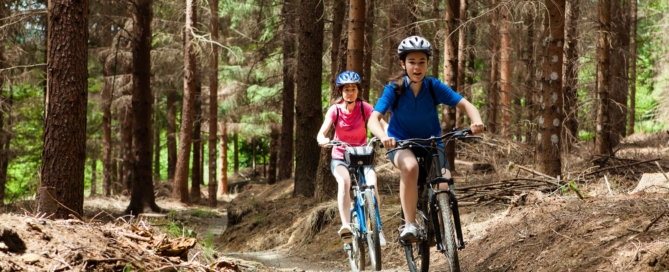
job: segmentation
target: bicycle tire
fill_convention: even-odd
[[[430,259],[429,244],[427,240],[427,227],[428,221],[426,216],[427,214],[427,210],[426,205],[419,205],[416,214],[416,222],[424,232],[420,235],[422,236],[421,241],[414,243],[408,243],[404,244],[405,257],[410,271],[413,272],[428,272]],[[404,218],[404,214],[402,211],[402,218]]]
[[[380,271],[382,269],[381,250],[380,242],[379,237],[379,228],[377,222],[377,216],[375,203],[374,198],[374,193],[370,190],[366,190],[363,195],[365,204],[365,214],[367,226],[367,242],[371,266],[372,270],[376,271]]]
[[[444,243],[445,249],[444,253],[448,260],[449,268],[451,272],[459,272],[460,270],[457,248],[455,238],[454,224],[453,221],[452,212],[450,208],[450,195],[447,193],[441,193],[437,195],[437,199],[440,211],[439,215],[440,217],[440,222],[442,238],[442,243]]]
[[[351,268],[352,271],[356,272],[365,270],[365,248],[364,243],[361,243],[362,239],[361,238],[359,224],[357,216],[355,212],[353,212],[351,218],[351,225],[353,233],[353,238],[350,244],[351,248],[349,252],[347,252],[348,257]]]

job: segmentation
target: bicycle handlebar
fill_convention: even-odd
[[[351,147],[353,146],[348,143],[337,140],[331,140],[329,143],[324,145],[325,146],[344,146]],[[375,137],[374,137],[370,139],[366,145],[366,146],[370,146],[378,141],[380,144],[382,148],[383,146],[379,139]]]
[[[404,149],[409,147],[413,144],[428,142],[430,143],[435,142],[441,141],[446,139],[446,143],[454,139],[462,140],[469,139],[479,139],[483,137],[479,136],[471,136],[472,132],[470,128],[462,130],[458,130],[454,128],[454,130],[450,132],[437,137],[433,136],[426,138],[414,138],[402,140],[397,140],[397,147],[390,149],[385,153],[393,152],[392,151],[400,149]]]

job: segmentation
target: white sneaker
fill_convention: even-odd
[[[342,225],[339,231],[338,232],[341,238],[343,243],[351,243],[352,241],[352,234],[351,229],[349,225]]]
[[[382,232],[379,233],[379,238],[380,246],[385,247],[387,243],[386,242],[386,238],[385,240],[384,233]]]
[[[414,223],[409,223],[407,222],[404,226],[404,227],[400,235],[399,239],[405,242],[414,243],[412,242],[417,242],[421,239],[418,238],[418,225]]]

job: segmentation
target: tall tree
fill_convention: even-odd
[[[88,1],[51,0],[47,6],[48,28],[47,70],[47,90],[45,103],[42,163],[40,170],[41,181],[36,198],[38,212],[54,213],[56,218],[68,218],[69,213],[81,218],[83,212],[86,129],[86,120],[88,93],[87,87],[88,73],[87,67],[88,53]]]
[[[435,78],[439,78],[440,60],[441,57],[440,44],[438,37],[438,33],[441,28],[439,10],[440,12],[439,6],[441,2],[440,0],[432,0],[432,17],[434,20],[433,27],[434,31],[433,38],[433,55],[431,63],[432,67],[431,75]]]
[[[366,11],[365,6],[365,0],[350,0],[349,5],[348,41],[347,50],[347,63],[346,70],[353,71],[362,75],[363,68],[365,37],[364,31],[365,27],[365,15]]]
[[[3,129],[0,132],[0,185],[1,190],[0,191],[0,206],[4,206],[4,189],[7,183],[8,172],[8,168],[10,157],[10,145],[12,138],[12,129],[14,122],[12,114],[13,110],[13,102],[14,98],[13,93],[13,89],[10,85],[9,90],[9,94],[6,98],[2,95],[1,101],[5,106],[1,112],[8,114],[6,120],[3,120],[3,114],[0,114],[0,129]],[[2,79],[0,79],[0,91],[2,86]],[[2,59],[2,54],[0,54],[0,59]],[[1,63],[0,67],[2,67]]]
[[[173,183],[176,170],[177,155],[176,136],[176,112],[177,92],[172,89],[167,90],[166,113],[166,121],[167,123],[166,132],[168,155],[168,163],[167,167],[168,173],[168,183]]]
[[[96,167],[97,165],[97,161],[96,154],[92,153],[90,157],[91,167],[90,189],[90,196],[96,195],[97,193],[97,171]]]
[[[454,33],[458,29],[460,6],[460,0],[448,0],[445,15],[446,26],[445,27],[444,54],[444,81],[449,87],[455,91],[459,90],[457,85],[458,73],[458,52],[459,36]],[[444,105],[442,114],[445,125],[444,131],[447,132],[451,131],[456,124],[456,109]],[[454,141],[449,141],[445,148],[445,149],[451,172],[455,170],[455,146]]]
[[[132,130],[133,126],[134,117],[131,103],[125,103],[122,113],[123,122],[121,127],[122,143],[122,149],[121,153],[123,158],[121,175],[123,192],[126,194],[130,193],[132,186],[132,168],[134,157],[132,154],[133,142]],[[128,97],[132,96],[132,89],[127,89],[123,92],[123,96]]]
[[[313,63],[321,63],[321,56],[323,48],[323,35],[324,23],[322,19],[323,13],[323,2],[319,0],[302,0],[300,10],[300,24],[298,40],[298,62],[296,71],[297,91],[298,95],[296,100],[295,111],[297,128],[296,133],[296,157],[295,184],[294,194],[309,197],[314,196],[315,181],[319,161],[314,159],[321,149],[316,143],[316,136],[323,118],[321,111],[321,97],[322,65],[313,65]]]
[[[500,66],[500,73],[499,110],[501,114],[501,129],[500,133],[505,137],[511,137],[511,60],[510,60],[512,48],[511,49],[510,26],[510,18],[509,4],[512,2],[505,2],[500,8]]]
[[[612,147],[617,146],[626,134],[628,88],[627,77],[628,63],[626,43],[629,39],[629,30],[627,24],[627,11],[623,6],[623,0],[610,0],[611,10],[610,16],[611,21],[610,50],[609,56],[610,64],[609,107],[609,119],[611,123],[611,143]]]
[[[113,147],[111,128],[112,118],[111,109],[113,88],[112,86],[113,74],[111,74],[117,72],[111,70],[112,65],[106,65],[105,63],[103,70],[104,79],[102,87],[102,101],[103,114],[102,121],[102,146],[103,180],[102,184],[104,196],[111,196],[111,189],[113,181],[112,177],[115,176],[112,172],[112,145]],[[111,36],[111,24],[105,27],[103,31],[104,40],[108,40],[107,36]],[[116,58],[113,58],[114,66],[116,66]],[[107,45],[112,46],[113,40]],[[118,48],[118,39],[115,47]]]
[[[556,176],[561,175],[561,154],[559,146],[561,136],[562,122],[564,119],[562,85],[562,79],[564,32],[564,17],[563,13],[565,6],[565,0],[546,0],[545,4],[547,8],[544,20],[545,32],[544,36],[548,42],[544,52],[542,70],[543,71],[540,103],[539,112],[536,155],[537,167],[539,171],[551,176]]]
[[[370,101],[370,90],[372,78],[372,61],[373,57],[374,37],[374,32],[375,10],[376,10],[374,0],[367,0],[366,5],[365,23],[364,38],[364,56],[362,74],[362,98],[367,101]]]
[[[611,0],[600,0],[598,7],[598,18],[597,53],[597,82],[596,86],[597,98],[596,102],[598,107],[596,120],[595,143],[595,154],[602,155],[608,155],[612,153],[611,136],[611,126],[609,118],[609,97],[610,75],[609,67],[610,67],[609,53],[610,47],[610,38],[611,22],[610,18]]]
[[[630,103],[628,116],[629,118],[628,125],[628,129],[627,133],[630,135],[635,133],[635,119],[636,109],[635,111],[636,103],[636,61],[638,57],[637,54],[637,1],[631,1],[630,16],[630,28],[631,30],[630,47],[631,58],[630,63],[630,83],[629,81],[630,89]]]
[[[458,29],[457,64],[457,72],[458,70],[456,81],[457,88],[457,92],[464,96],[467,100],[471,100],[471,97],[468,97],[465,92],[465,81],[466,67],[465,69],[466,59],[465,55],[466,49],[466,29],[464,25],[467,19],[467,0],[460,0],[459,13],[458,23],[459,25]],[[459,110],[456,109],[456,127],[460,127],[463,125],[464,119],[465,114]]]
[[[526,67],[525,90],[524,94],[525,108],[525,113],[530,124],[527,125],[525,133],[526,143],[533,145],[534,144],[533,129],[532,125],[534,122],[535,110],[535,98],[536,94],[535,85],[536,80],[535,79],[536,72],[535,67],[535,17],[533,13],[529,13],[525,21],[527,28],[527,34],[525,42],[525,47],[523,51],[525,54],[524,58],[526,62]]]
[[[578,53],[577,49],[578,41],[578,19],[580,15],[580,11],[579,0],[567,0],[565,7],[565,36],[563,74],[563,89],[566,119],[565,122],[565,135],[563,144],[569,149],[571,145],[578,137],[578,96],[577,92],[578,74]]]
[[[209,182],[208,187],[208,191],[209,199],[208,203],[210,207],[217,207],[217,174],[217,152],[218,114],[218,46],[212,46],[212,52],[210,56],[209,69],[209,124],[208,147],[208,157],[209,161],[208,168],[209,172],[208,177]],[[209,0],[210,9],[211,13],[210,24],[211,39],[217,43],[219,40],[218,20],[219,16],[219,0]],[[222,159],[227,160],[227,152],[222,154]],[[227,175],[227,170],[221,172],[221,175]],[[227,186],[227,178],[226,180],[226,188]]]
[[[227,125],[223,119],[219,125],[220,129],[219,135],[220,139],[219,144],[220,167],[221,176],[219,182],[218,195],[224,195],[228,193],[228,185],[227,187],[228,182],[227,178],[228,164],[227,156],[228,146],[228,142]]]
[[[201,85],[198,79],[195,90],[194,119],[192,139],[193,147],[193,157],[192,166],[190,198],[193,202],[197,203],[201,197],[200,186],[203,180],[202,171],[202,159],[203,155],[201,150],[202,146],[201,131],[202,109],[201,94]]]
[[[276,170],[278,149],[279,131],[278,127],[272,125],[270,129],[271,130],[270,137],[270,152],[269,167],[269,171],[268,169],[269,174],[267,177],[267,184],[275,184],[276,182],[277,173]]]
[[[283,69],[282,115],[281,138],[281,148],[279,152],[279,171],[278,175],[279,179],[288,179],[291,177],[293,168],[294,127],[295,87],[294,79],[295,69],[294,65],[295,61],[295,42],[294,28],[297,6],[294,0],[285,0],[282,8],[282,12],[284,19],[283,48]]]
[[[159,122],[158,114],[159,102],[159,96],[157,93],[154,97],[153,121],[154,126],[153,133],[153,141],[154,145],[153,150],[153,178],[156,183],[160,181],[160,151],[161,149],[160,142],[161,122]]]
[[[151,86],[151,60],[152,38],[151,22],[153,17],[152,0],[137,0],[132,8],[133,22],[132,36],[134,41],[132,45],[132,61],[134,69],[132,76],[132,107],[134,119],[132,131],[134,161],[132,169],[132,190],[130,202],[125,212],[129,214],[137,215],[143,212],[145,205],[153,211],[158,212],[162,210],[155,204],[155,199],[152,172],[152,124],[151,113],[153,101],[153,96]]]
[[[188,180],[191,145],[193,126],[196,81],[197,77],[196,57],[194,50],[194,39],[193,35],[196,19],[196,0],[186,0],[186,15],[184,54],[184,93],[183,97],[181,125],[179,137],[179,146],[173,193],[173,197],[179,198],[182,203],[189,203],[188,186]]]
[[[490,133],[497,133],[497,121],[499,93],[499,86],[498,81],[499,77],[499,51],[500,47],[499,38],[499,32],[495,29],[499,20],[499,15],[497,9],[491,10],[490,36],[490,40],[492,44],[491,49],[491,53],[490,78],[488,87],[487,108],[487,128]],[[497,0],[492,0],[492,6],[497,5]]]
[[[238,138],[238,134],[239,133],[235,132],[233,134],[233,170],[235,174],[238,174],[239,172],[239,157]]]
[[[4,121],[4,114],[6,111],[4,106],[6,103],[4,95],[3,87],[4,83],[4,74],[0,72],[0,165],[2,165],[8,158],[7,154],[8,150],[4,148],[6,139],[9,137],[9,133],[6,132],[5,123],[10,123]],[[4,206],[4,199],[5,193],[4,191],[7,180],[7,176],[4,171],[0,171],[0,207]],[[5,67],[4,46],[0,46],[0,71],[2,71]],[[0,3],[0,18],[7,18],[8,8],[4,3]],[[0,33],[0,45],[5,45],[5,33]]]

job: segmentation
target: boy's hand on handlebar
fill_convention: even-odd
[[[477,135],[483,133],[484,131],[484,125],[481,123],[475,123],[470,126],[470,130],[471,129],[473,135]]]
[[[383,144],[384,148],[388,149],[391,148],[395,148],[396,146],[396,142],[394,138],[392,137],[385,137],[381,139],[381,141]]]

